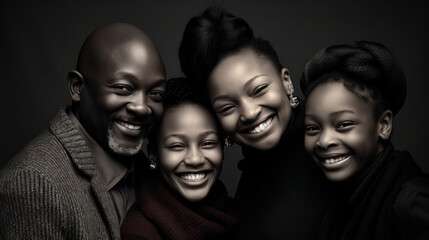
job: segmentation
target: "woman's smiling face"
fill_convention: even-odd
[[[158,159],[161,175],[167,184],[186,199],[193,202],[202,200],[206,197],[217,178],[221,170],[223,158],[223,153],[217,125],[213,116],[205,109],[197,104],[187,103],[183,103],[166,111],[163,118],[158,143]]]
[[[321,168],[329,180],[334,181],[341,181],[346,180],[360,172],[372,162],[380,151],[381,145],[379,138],[379,134],[380,128],[377,120],[374,115],[374,101],[364,101],[364,100],[345,88],[343,82],[326,82],[319,85],[315,88],[307,98],[305,122],[305,145],[306,149]]]
[[[221,60],[219,64],[215,67],[209,77],[208,89],[210,101],[226,133],[232,137],[235,141],[241,145],[247,146],[261,150],[267,150],[275,147],[278,143],[288,124],[291,117],[291,110],[290,103],[287,96],[292,86],[287,69],[277,70],[269,59],[262,56],[257,55],[254,50],[248,49],[244,49],[237,53]]]

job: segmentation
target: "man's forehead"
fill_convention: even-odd
[[[87,38],[84,43],[82,47],[79,55],[79,59],[81,63],[87,58],[89,58],[97,54],[105,52],[123,46],[128,43],[131,42],[137,43],[149,50],[157,52],[156,47],[150,39],[143,31],[132,25],[124,23],[114,23],[116,24],[111,24],[94,31]]]
[[[142,63],[144,62],[152,68],[158,69],[165,74],[165,67],[157,49],[147,35],[137,28],[131,25],[125,24],[114,24],[96,31],[89,37],[81,53],[80,60],[80,66],[84,72],[93,72],[106,71],[105,67],[115,67],[122,64],[130,64],[133,60],[137,63]]]

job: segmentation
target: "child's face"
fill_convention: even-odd
[[[199,201],[206,197],[210,189],[216,180],[221,169],[223,158],[223,154],[218,131],[214,120],[208,111],[197,105],[187,103],[170,109],[165,113],[160,132],[158,146],[158,158],[161,174],[167,184],[189,201]]]
[[[374,101],[366,102],[355,94],[346,89],[342,82],[328,82],[321,84],[315,88],[307,98],[305,122],[305,147],[307,151],[321,168],[329,180],[334,181],[343,181],[355,175],[367,166],[375,159],[375,155],[380,151],[377,121],[374,116]]]

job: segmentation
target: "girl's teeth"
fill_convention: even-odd
[[[269,118],[268,120],[258,125],[257,127],[250,131],[250,133],[252,133],[253,134],[258,133],[266,129],[270,124],[272,120],[272,118]]]
[[[205,173],[184,173],[186,174],[181,174],[180,177],[184,180],[193,182],[197,182],[202,180],[208,175]]]
[[[331,164],[339,162],[344,160],[350,155],[343,155],[339,156],[331,158],[326,159],[322,160],[325,161],[323,162],[327,164]]]

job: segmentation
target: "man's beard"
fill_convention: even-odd
[[[112,124],[114,123],[109,123],[108,129],[107,132],[107,137],[108,145],[111,151],[119,155],[128,156],[132,156],[137,154],[142,148],[144,140],[143,137],[140,139],[138,144],[134,147],[124,147],[119,145],[114,136],[112,130]]]

